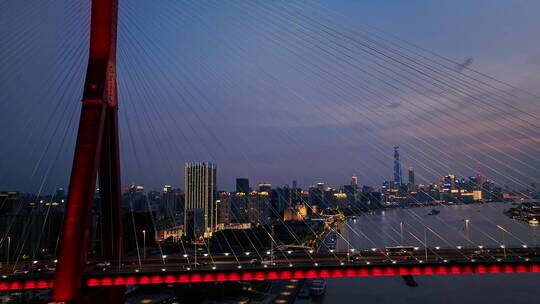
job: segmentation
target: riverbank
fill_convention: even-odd
[[[511,218],[517,220],[527,223],[532,226],[538,226],[540,217],[540,203],[531,201],[531,202],[512,203],[513,207],[506,209],[504,213]]]

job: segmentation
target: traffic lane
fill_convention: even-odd
[[[165,269],[164,271],[175,269],[180,270],[186,270],[186,266],[195,269],[211,269],[211,267],[219,265],[221,269],[232,269],[240,267],[254,268],[255,269],[266,266],[309,266],[315,263],[321,266],[328,265],[335,265],[338,263],[350,263],[354,264],[361,263],[381,264],[398,263],[410,263],[416,261],[420,261],[425,262],[425,254],[418,253],[410,255],[394,255],[374,254],[357,259],[348,260],[347,256],[342,254],[338,255],[326,255],[320,254],[309,257],[302,255],[297,255],[291,256],[286,259],[280,258],[273,260],[274,264],[270,265],[266,262],[264,265],[252,263],[248,261],[238,261],[234,260],[214,262],[210,260],[201,261],[197,267],[184,261],[167,261],[164,265],[162,261],[153,261],[145,262],[140,268],[138,264],[134,265],[125,265],[120,269],[123,271],[134,271],[139,270],[150,271],[161,270]],[[474,259],[464,259],[462,253],[448,252],[441,255],[428,254],[428,258],[427,262],[446,262],[450,263],[459,262],[469,262]],[[525,258],[521,255],[511,255],[507,254],[504,260],[504,252],[494,252],[492,257],[483,259],[479,258],[475,260],[481,261],[510,260],[523,260],[531,258]]]
[[[133,265],[124,265],[124,267],[113,267],[98,271],[95,270],[85,271],[85,275],[92,276],[133,274],[136,273],[147,274],[163,272],[168,273],[198,271],[207,271],[220,270],[224,271],[239,270],[238,268],[245,270],[261,270],[264,266],[247,263],[243,264],[231,264],[226,262],[218,266],[214,265],[210,265],[198,267],[186,268],[181,265],[168,264],[166,266],[154,264],[148,264],[141,268]],[[276,260],[275,265],[265,265],[270,269],[281,269],[290,267],[292,269],[305,268],[311,268],[315,266],[323,267],[350,266],[388,266],[392,264],[387,259],[382,257],[371,257],[370,261],[364,262],[365,261],[347,263],[343,262],[338,263],[334,257],[319,257],[319,261],[315,263],[308,262],[300,257],[296,261],[286,260]],[[34,279],[39,278],[49,278],[53,276],[54,272],[40,273],[20,274],[5,276],[4,279],[15,278],[30,278]],[[472,265],[471,260],[464,260],[460,259],[452,260],[450,259],[445,262],[433,259],[427,262],[431,265],[450,265],[463,264]],[[409,266],[420,265],[419,261],[403,260],[396,260],[395,261],[396,266]],[[505,260],[501,259],[502,262],[525,262],[525,260],[516,258],[518,256],[512,256]],[[478,260],[479,266],[483,263],[499,263],[491,259],[489,260]],[[538,257],[527,260],[530,262],[540,262]]]
[[[406,260],[425,260],[426,254],[425,249],[419,248],[414,251],[402,253],[392,253],[376,250],[365,250],[346,253],[342,252],[312,253],[291,251],[291,253],[283,252],[274,253],[273,257],[267,252],[260,254],[227,255],[221,254],[197,257],[197,263],[202,266],[217,264],[234,266],[241,265],[258,265],[271,260],[276,263],[284,264],[306,262],[320,263],[329,261],[338,262],[388,262]],[[427,253],[428,261],[447,261],[506,259],[523,259],[536,257],[536,248],[502,248],[481,250],[472,248],[454,249],[440,249],[428,248]],[[123,259],[121,268],[133,269],[151,267],[160,267],[171,265],[189,266],[194,264],[195,256],[180,257],[150,258],[142,260],[140,264],[138,259]],[[2,269],[2,274],[11,274],[15,271],[20,273],[29,272],[53,272],[56,264],[52,261],[35,263],[31,262],[21,263],[14,268],[12,266]],[[85,271],[106,270],[110,268],[118,268],[118,264],[100,261],[90,261],[86,267]],[[48,269],[41,268],[43,264],[51,265]],[[37,271],[37,267],[43,270]]]
[[[289,254],[277,254],[273,255],[273,261],[284,260],[310,260],[315,261],[330,258],[339,259],[356,258],[368,260],[382,258],[389,260],[400,257],[404,258],[408,256],[420,259],[425,258],[426,252],[421,249],[403,253],[392,253],[377,251],[356,251],[348,253],[342,252],[316,253],[306,253],[292,252]],[[496,249],[482,252],[472,249],[453,250],[455,249],[442,249],[438,250],[428,249],[427,252],[428,258],[438,257],[445,258],[460,258],[467,259],[497,257],[504,257],[505,254],[508,258],[515,257],[533,257],[535,250],[519,249],[509,250]],[[215,262],[245,263],[255,260],[261,262],[271,260],[270,254],[262,255],[251,255],[225,256],[215,255],[204,257],[197,257],[197,261],[210,263]],[[152,263],[192,263],[196,260],[192,257],[182,258],[153,259],[141,260],[141,264]],[[126,260],[127,262],[138,263],[138,260]]]

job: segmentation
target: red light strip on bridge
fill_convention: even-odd
[[[502,264],[482,265],[423,265],[356,267],[329,268],[321,267],[307,269],[251,270],[245,270],[228,272],[168,274],[157,274],[151,275],[139,274],[116,276],[93,277],[86,280],[87,287],[102,286],[137,285],[211,282],[277,280],[315,278],[367,277],[372,276],[430,275],[459,274],[485,274],[508,273],[540,273],[540,264]]]
[[[0,281],[0,291],[13,290],[22,290],[41,289],[45,289],[52,288],[53,284],[53,279],[38,279],[16,280],[12,281],[8,279],[8,281],[4,280]]]
[[[85,282],[88,287],[107,286],[140,285],[186,283],[241,281],[278,280],[315,278],[333,278],[356,277],[414,275],[481,274],[514,273],[540,273],[540,263],[497,263],[495,264],[435,265],[399,265],[377,266],[337,267],[319,267],[296,269],[277,269],[224,271],[194,273],[168,274],[146,274],[142,273],[136,274],[87,277]],[[42,289],[53,288],[53,279],[8,279],[0,280],[0,291]]]

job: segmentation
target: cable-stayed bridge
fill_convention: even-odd
[[[403,255],[389,255],[379,250],[351,253],[338,252],[323,254],[318,253],[312,254],[291,252],[282,257],[277,256],[271,260],[268,253],[266,259],[254,263],[253,255],[244,254],[233,258],[229,255],[215,254],[211,258],[201,256],[197,262],[187,257],[167,257],[166,263],[160,258],[141,261],[136,260],[125,260],[119,268],[110,263],[92,262],[85,268],[83,284],[86,288],[91,287],[188,283],[238,281],[273,280],[383,276],[483,274],[540,272],[540,263],[537,257],[538,248],[507,248],[508,253],[504,253],[502,249],[492,250],[488,257],[477,257],[478,248],[446,249],[429,249],[429,253],[425,254],[423,248],[416,248],[416,251]],[[53,288],[53,272],[26,274],[21,271],[19,275],[10,276],[0,284],[0,290],[21,290]],[[20,264],[21,269],[25,269],[25,264]]]
[[[430,233],[445,241],[435,228],[430,227],[411,209],[421,228],[411,235],[423,246],[406,246],[401,232],[400,246],[364,249],[354,248],[332,220],[321,234],[309,225],[317,246],[294,248],[280,247],[268,225],[263,225],[270,246],[257,246],[261,241],[256,237],[244,236],[251,244],[249,251],[234,250],[236,240],[225,238],[223,247],[231,249],[218,252],[209,251],[206,241],[199,245],[207,249],[199,256],[196,248],[190,251],[183,247],[181,253],[142,257],[137,243],[137,257],[125,255],[124,248],[126,234],[123,213],[120,164],[119,108],[125,100],[118,100],[117,82],[125,81],[117,70],[117,34],[131,38],[140,25],[133,23],[131,28],[118,32],[118,0],[91,0],[88,62],[84,84],[82,104],[62,233],[58,239],[58,251],[55,260],[31,260],[7,266],[0,281],[0,290],[52,289],[52,302],[76,302],[104,296],[111,302],[122,299],[125,285],[134,285],[343,277],[454,274],[475,274],[540,272],[538,248],[524,242],[512,247],[506,243],[505,237],[520,238],[506,227],[493,223],[502,234],[502,241],[495,240],[498,246],[484,246],[469,240],[467,219],[463,234],[467,246],[428,246],[426,234]],[[509,149],[500,149],[492,133],[482,134],[487,139],[478,147],[467,141],[463,146],[471,151],[485,153],[489,159],[486,168],[518,186],[538,175],[538,169],[528,163],[538,164],[538,144],[529,137],[539,134],[539,113],[525,110],[509,101],[518,94],[512,86],[474,70],[467,74],[446,58],[426,57],[425,51],[381,36],[347,31],[294,5],[281,11],[264,2],[257,4],[275,16],[274,27],[282,31],[281,35],[299,37],[287,45],[276,33],[268,32],[266,38],[296,57],[303,57],[294,43],[301,43],[318,50],[309,63],[300,61],[298,68],[313,75],[312,82],[328,82],[335,88],[328,97],[350,95],[349,88],[361,86],[362,97],[371,100],[397,100],[386,108],[400,108],[423,129],[426,117],[416,113],[420,110],[428,114],[438,111],[443,100],[452,108],[439,122],[455,129],[468,139],[478,140],[467,132],[465,113],[457,113],[465,100],[487,116],[519,114],[519,121],[505,116],[492,122],[499,128],[507,130],[504,137],[515,139]],[[425,148],[409,145],[417,152],[419,164],[425,159],[434,163],[433,167],[425,166],[424,171],[434,173],[436,167],[448,168],[443,162],[453,157],[446,150],[439,148],[438,134],[430,134],[431,130],[417,131],[414,127],[406,131],[415,139],[415,145],[425,144]],[[164,86],[175,86],[168,78],[158,75],[145,79],[144,72],[139,71],[127,76],[141,85],[125,95],[150,97],[160,94],[154,83],[155,79],[165,79]],[[93,207],[97,184],[100,198],[100,252],[92,260],[87,257],[92,237]],[[385,127],[377,115],[380,108],[355,109],[345,103],[338,104],[374,127]],[[154,57],[169,58],[158,47],[151,45],[139,46],[138,55],[145,60],[143,65],[157,65]],[[142,109],[141,121],[151,132],[170,131],[158,126],[148,114],[156,110],[153,104]],[[203,62],[198,62],[200,68],[231,86],[226,77]],[[293,229],[279,216],[274,220],[283,225],[299,245],[304,245]],[[346,242],[347,248],[338,248],[325,242],[329,234]],[[328,70],[320,64],[319,56],[325,56],[338,70]],[[292,94],[302,102],[307,98],[276,82],[276,87]],[[353,53],[361,53],[371,58],[372,67],[367,67]],[[375,154],[383,154],[381,138],[373,136],[368,139],[377,142]],[[401,169],[397,157],[395,182],[402,186]],[[462,155],[470,163],[483,162],[473,153]],[[344,221],[348,232],[371,238]],[[205,94],[199,89],[188,91],[188,98]],[[383,90],[384,86],[402,94],[395,98]],[[474,190],[491,194],[481,182]],[[249,12],[256,3],[234,8]],[[283,134],[286,140],[298,143],[293,134]],[[126,65],[137,65],[132,59],[121,57]],[[408,191],[405,195],[412,201],[419,200]],[[521,148],[524,143],[534,152],[529,153]],[[487,238],[494,239],[491,233],[481,231]],[[329,113],[332,119],[339,121],[340,116]],[[309,210],[315,209],[307,201],[303,201]],[[205,120],[192,111],[197,121]],[[131,100],[127,98],[124,105],[129,108]],[[416,136],[416,132],[426,133],[426,137]],[[295,32],[288,28],[287,23],[295,26]],[[412,104],[411,98],[423,101]],[[10,242],[6,235],[1,243]],[[246,50],[240,50],[237,55],[242,56]],[[264,20],[257,27],[265,28]],[[478,121],[478,128],[487,128]],[[191,4],[198,10],[202,8],[197,4]],[[221,45],[229,46],[225,38]]]

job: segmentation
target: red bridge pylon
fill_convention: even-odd
[[[91,26],[89,58],[84,88],[81,113],[71,174],[63,231],[61,237],[59,254],[51,301],[60,302],[89,302],[92,294],[83,291],[83,272],[86,265],[88,248],[91,239],[92,211],[98,173],[101,202],[101,253],[104,259],[119,258],[123,253],[123,227],[119,164],[119,144],[117,111],[116,54],[118,0],[91,0]],[[94,295],[100,294],[102,303],[111,303],[123,295],[122,290],[112,288],[104,292],[99,290],[93,291]]]

